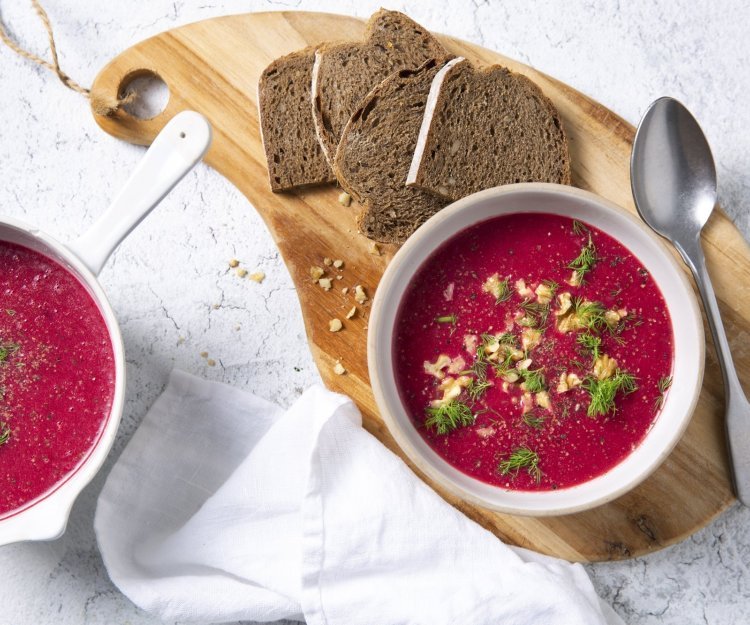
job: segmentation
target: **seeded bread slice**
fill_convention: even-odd
[[[456,200],[477,191],[499,185],[522,182],[547,182],[570,184],[570,161],[567,141],[560,116],[552,103],[532,81],[501,66],[494,66],[478,71],[466,60],[455,59],[444,67],[436,76],[432,84],[424,117],[407,179],[408,186],[422,189],[448,200]]]
[[[335,178],[318,142],[310,109],[312,71],[315,55],[315,47],[310,47],[280,58],[271,63],[262,73],[258,86],[258,100],[261,134],[268,165],[269,179],[272,191],[279,192],[305,186],[335,182]]]
[[[402,243],[416,228],[446,205],[446,201],[431,194],[405,186],[406,176],[416,143],[426,101],[432,81],[441,66],[432,59],[415,70],[400,70],[389,77],[367,95],[346,125],[334,159],[334,172],[342,187],[364,205],[358,224],[365,236],[381,242]]]
[[[313,115],[318,139],[329,162],[332,163],[344,128],[360,102],[371,90],[392,73],[401,69],[415,69],[429,59],[443,60],[449,58],[449,54],[437,40],[425,29],[400,12],[381,10],[372,15],[368,23],[364,41],[323,45],[316,51],[312,82],[312,97]]]

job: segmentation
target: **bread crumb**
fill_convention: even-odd
[[[208,356],[208,352],[206,351],[203,351],[199,353],[202,358],[207,358]]]
[[[356,302],[360,304],[364,304],[368,299],[366,292],[361,285],[355,285],[355,291],[354,298]]]
[[[336,332],[340,331],[343,327],[343,323],[339,319],[335,318],[329,321],[329,330],[332,332]]]
[[[335,279],[339,280],[343,279],[343,276],[341,275],[339,275],[335,277],[337,278]]]
[[[349,289],[348,287],[343,287],[341,290],[342,294],[346,295],[348,293]]]
[[[233,258],[229,260],[229,264],[228,262],[230,268],[234,268],[238,267],[240,261],[235,258]]]
[[[337,259],[333,261],[333,266],[338,269],[341,269],[344,265],[344,264],[343,260]]]
[[[357,311],[357,310],[356,306],[353,306],[346,315],[347,320],[348,319],[351,319],[356,315]]]
[[[236,271],[236,275],[241,278],[245,278],[247,276],[248,272],[246,269],[242,268],[237,268]]]
[[[326,266],[330,267],[331,266],[333,261],[330,258],[326,257],[323,260],[323,264]]]
[[[369,249],[369,253],[373,255],[380,256],[381,254],[380,248],[377,242],[372,242]]]
[[[216,361],[214,359],[210,359],[210,357],[207,361],[207,365],[210,367],[214,367],[216,365]]]
[[[334,373],[338,375],[343,375],[347,373],[347,371],[343,366],[340,361],[336,361],[336,362],[333,369]]]
[[[255,272],[249,275],[249,279],[253,281],[258,283],[262,283],[266,276],[264,272]]]
[[[338,202],[342,205],[346,207],[350,206],[352,197],[346,192],[341,192],[338,197]]]
[[[330,290],[332,286],[332,282],[330,278],[322,278],[318,280],[318,284],[326,291]]]
[[[313,282],[317,282],[319,279],[325,275],[325,270],[318,266],[310,266],[310,274]]]

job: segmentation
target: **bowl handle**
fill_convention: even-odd
[[[4,519],[0,522],[0,547],[16,542],[53,540],[60,537],[64,533],[75,497],[49,497],[35,503],[28,508],[11,517]]]
[[[94,223],[92,227],[69,247],[83,262],[94,275],[98,275],[103,265],[117,246],[192,168],[200,161],[211,143],[211,127],[204,115],[191,111],[183,111],[172,118],[157,136],[121,191],[103,215]]]

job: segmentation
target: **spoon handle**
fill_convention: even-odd
[[[691,245],[677,245],[678,249],[694,275],[703,303],[724,380],[726,400],[725,415],[727,442],[732,462],[732,475],[736,496],[745,506],[750,506],[750,407],[736,372],[712,283],[707,268],[700,240],[696,239]]]

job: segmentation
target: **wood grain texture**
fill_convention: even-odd
[[[362,283],[371,297],[395,247],[382,245],[382,256],[370,254],[370,243],[356,231],[356,205],[346,208],[337,202],[338,190],[332,187],[307,190],[292,194],[272,194],[269,187],[265,159],[259,136],[256,87],[261,72],[275,57],[330,39],[357,39],[364,33],[364,22],[354,18],[320,13],[282,12],[229,16],[188,25],[141,42],[118,56],[101,71],[92,88],[95,94],[114,96],[131,77],[151,70],[167,82],[171,95],[166,111],[146,122],[120,112],[112,118],[96,116],[97,123],[108,133],[133,143],[148,144],[175,113],[188,108],[206,114],[214,128],[214,142],[205,160],[237,186],[261,214],[276,241],[296,285],[314,358],[328,387],[351,396],[363,412],[365,427],[393,451],[400,453],[379,416],[369,386],[366,358],[367,305],[362,316],[346,322],[343,332],[329,333],[328,320],[343,317],[354,301],[339,289]],[[709,522],[732,502],[724,438],[722,381],[711,345],[706,359],[706,378],[695,415],[683,439],[662,466],[639,487],[611,503],[583,513],[550,518],[526,518],[499,514],[468,504],[438,490],[452,504],[505,541],[572,560],[591,561],[632,557],[653,551],[683,539]],[[569,136],[574,185],[598,193],[633,213],[628,164],[635,129],[604,107],[554,79],[496,53],[455,39],[440,37],[448,49],[481,65],[500,63],[533,79],[558,108]],[[717,210],[704,233],[706,252],[741,380],[750,376],[750,279],[750,249],[723,212]],[[343,277],[328,294],[311,282],[309,266],[320,265],[324,256],[346,260]],[[331,368],[340,358],[349,374],[336,377]]]

